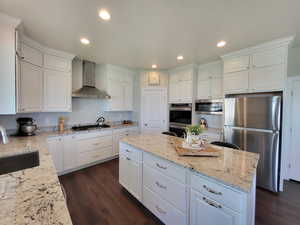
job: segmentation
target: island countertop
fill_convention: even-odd
[[[178,155],[175,149],[175,142],[178,142],[179,138],[160,134],[154,135],[145,135],[129,136],[121,139],[121,142],[126,143],[136,148],[153,154],[157,156],[187,168],[189,168],[204,175],[245,192],[249,192],[251,190],[253,179],[255,178],[256,170],[259,158],[258,154],[216,146],[220,151],[220,157],[182,157]]]

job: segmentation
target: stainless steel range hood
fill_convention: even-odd
[[[82,79],[83,84],[82,88],[81,88],[77,90],[72,93],[72,97],[81,98],[93,98],[106,99],[110,99],[111,97],[104,91],[98,90],[95,86],[95,71],[96,63],[84,60],[83,61],[82,70],[83,81]]]

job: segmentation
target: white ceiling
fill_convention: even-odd
[[[291,35],[296,35],[300,37],[300,0],[295,0],[0,0],[0,11],[23,20],[25,31],[28,36],[50,47],[70,52],[90,60],[100,63],[108,63],[126,66],[133,68],[150,68],[152,63],[156,63],[160,69],[170,68],[177,65],[176,56],[181,53],[185,58],[182,64],[206,62],[218,58],[219,55],[267,41]],[[101,8],[108,8],[112,15],[112,19],[108,22],[102,22],[96,13]],[[89,38],[91,42],[90,46],[83,46],[78,39],[83,36]],[[226,40],[228,44],[224,49],[216,48],[216,43],[220,40]],[[300,38],[296,38],[296,43],[300,44]]]

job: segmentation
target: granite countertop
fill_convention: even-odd
[[[255,176],[257,166],[259,158],[258,154],[216,146],[216,148],[220,149],[220,157],[181,157],[177,155],[174,145],[179,138],[165,135],[157,134],[159,135],[141,135],[124,137],[121,141],[146,152],[148,152],[165,159],[180,165],[184,167],[189,168],[204,175],[245,192],[249,192],[251,190],[252,182]]]
[[[77,134],[89,132],[99,132],[108,130],[119,129],[136,126],[136,124],[131,125],[115,125],[110,128],[97,129],[88,131],[77,131],[67,130],[62,133],[56,131],[38,132],[37,135],[29,137],[9,137],[10,143],[5,145],[0,143],[0,158],[36,151],[39,151],[40,165],[36,167],[23,170],[7,174],[1,175],[0,176],[0,225],[72,225],[72,223],[54,165],[50,154],[47,148],[47,138],[52,137],[66,135]],[[5,197],[2,199],[1,192],[6,189]]]
[[[6,196],[4,199],[0,199],[1,208],[0,213],[0,225],[38,225],[42,224],[61,225],[71,225],[72,223],[66,204],[52,159],[47,149],[47,139],[48,135],[46,133],[30,137],[19,138],[16,137],[10,138],[10,143],[5,145],[0,144],[0,157],[25,153],[35,151],[39,151],[40,165],[36,167],[7,174],[0,176],[0,184],[6,183]]]

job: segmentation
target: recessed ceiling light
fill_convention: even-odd
[[[81,43],[86,45],[90,44],[90,41],[86,38],[82,38],[80,39]]]
[[[99,12],[99,17],[104,20],[106,20],[106,21],[111,19],[111,16],[109,12],[105,9],[101,9]]]
[[[178,57],[177,55],[177,60],[183,60],[185,58],[181,55],[179,55]]]
[[[224,47],[226,45],[226,41],[221,41],[217,43],[217,47]]]
[[[156,69],[157,67],[156,63],[155,65],[154,63],[152,66],[153,69]]]

